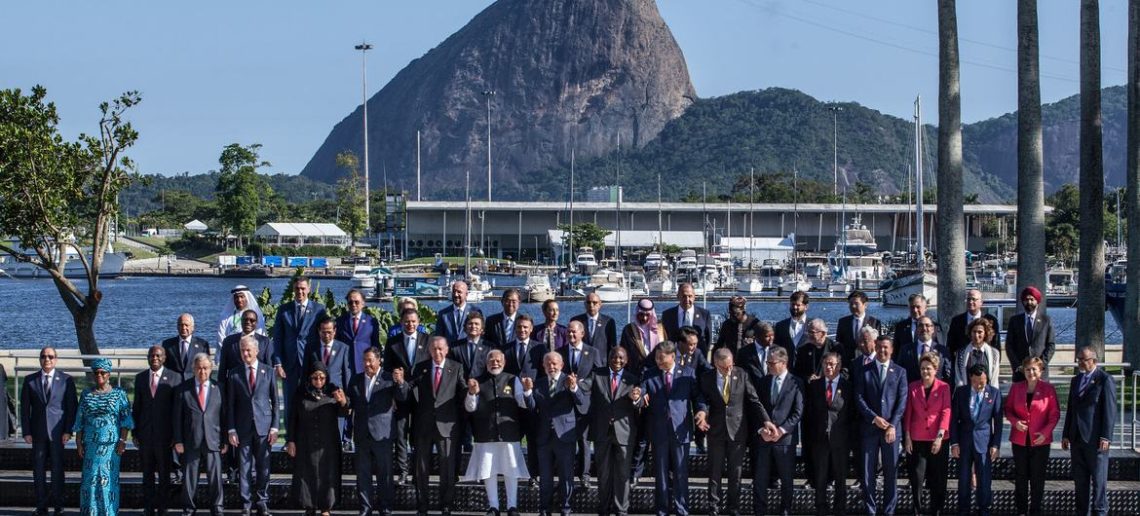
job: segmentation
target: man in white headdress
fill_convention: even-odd
[[[223,308],[219,316],[220,322],[218,328],[217,344],[220,349],[225,338],[230,335],[242,333],[242,313],[246,310],[254,310],[258,316],[258,321],[255,333],[265,336],[264,317],[257,301],[247,286],[243,285],[237,285],[231,291],[232,301]]]

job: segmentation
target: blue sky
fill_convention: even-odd
[[[131,89],[141,91],[144,102],[129,115],[142,136],[130,153],[144,173],[203,173],[215,168],[221,149],[229,143],[260,143],[271,173],[297,173],[333,127],[361,102],[361,55],[352,47],[365,39],[375,47],[368,55],[368,88],[370,96],[406,64],[436,46],[489,4],[491,0],[458,0],[301,2],[297,1],[183,2],[62,2],[51,0],[6,5],[4,30],[0,32],[0,88],[24,88],[42,83],[61,112],[61,131],[70,138],[95,129],[98,103]],[[658,6],[685,55],[697,94],[706,97],[776,86],[799,89],[822,100],[851,101],[909,119],[915,94],[924,96],[924,121],[936,122],[937,71],[936,2],[932,0],[658,0]],[[958,8],[962,70],[963,119],[967,123],[1000,115],[1016,108],[1016,1],[960,0]],[[1078,92],[1078,1],[1040,1],[1042,96],[1047,103]],[[1101,0],[1103,85],[1117,85],[1126,82],[1126,0]]]

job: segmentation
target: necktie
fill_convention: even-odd
[[[152,376],[150,384],[150,391],[152,398],[156,395],[158,379],[158,372],[152,370]]]
[[[863,365],[867,365],[871,363],[871,355],[866,355],[864,356]]]
[[[973,418],[975,422],[979,420],[981,410],[982,402],[982,394],[977,392],[976,392],[974,396],[974,403]]]
[[[331,354],[331,343],[324,347],[324,352],[322,361],[327,365],[328,365],[330,356]]]
[[[782,383],[780,376],[776,376],[773,380],[773,398],[779,395]]]
[[[588,322],[588,338],[590,342],[594,342],[593,341],[594,332],[596,324],[596,320],[591,317]]]
[[[368,377],[368,381],[366,383],[366,388],[365,393],[366,401],[370,402],[371,393],[376,377],[372,376],[373,377]]]
[[[555,393],[558,381],[558,378],[551,378],[549,384],[548,394],[552,397]]]
[[[923,343],[922,350],[922,354],[926,354],[926,353],[930,352],[931,347],[929,342],[925,342],[927,343]]]
[[[854,318],[853,323],[853,334],[852,332],[853,337],[857,339],[859,337],[859,333],[862,327],[862,321],[858,318]]]
[[[1026,338],[1028,343],[1032,343],[1034,338],[1033,331],[1033,319],[1027,313],[1026,318]]]
[[[203,383],[199,383],[198,392],[198,400],[200,408],[203,412],[206,410],[206,383],[202,382]]]
[[[475,344],[469,342],[466,348],[466,352],[468,364],[474,364],[474,354]]]
[[[766,357],[767,349],[764,347],[757,344],[758,348],[758,356],[761,370],[763,374],[767,374],[767,368]]]
[[[685,310],[684,313],[684,320],[683,325],[686,326],[691,326],[692,324],[692,318],[690,312],[691,311]]]
[[[507,318],[504,321],[504,333],[506,337],[505,341],[509,342],[514,340],[514,326],[513,319]]]
[[[256,384],[256,376],[254,367],[251,366],[248,373],[250,392],[254,392]]]
[[[730,378],[727,376],[722,376],[724,385],[723,384],[722,395],[723,400],[726,405],[729,403],[730,395]]]
[[[462,310],[455,310],[454,323],[457,329],[457,333],[463,333],[462,314]]]
[[[911,324],[911,340],[914,341],[917,326],[917,322],[916,321],[912,319]]]
[[[833,391],[833,381],[827,381],[826,397],[826,401],[829,406],[831,405],[834,396]]]
[[[576,372],[578,369],[578,365],[580,361],[580,350],[575,348],[571,348],[571,370]]]
[[[50,400],[51,396],[51,379],[52,379],[51,375],[44,376],[44,382],[43,387],[45,399]]]
[[[353,332],[354,334],[358,332],[359,325],[360,321],[360,316],[358,315],[353,318]]]
[[[521,367],[524,362],[526,355],[526,343],[520,342],[518,346],[517,353],[517,362],[521,368]]]
[[[883,363],[885,364],[880,364],[880,381],[883,386],[885,383],[887,376],[888,369],[887,368],[887,364]]]
[[[1078,396],[1083,396],[1085,393],[1089,385],[1089,380],[1091,376],[1091,373],[1083,373],[1082,377],[1078,391]]]
[[[306,311],[307,305],[303,303],[297,305],[296,324],[297,328],[300,328],[302,326]]]
[[[441,383],[441,367],[437,365],[434,367],[433,388],[433,394],[437,394],[439,387]]]
[[[184,363],[186,361],[188,352],[188,344],[189,344],[187,340],[183,340],[180,342],[181,350],[181,357]]]
[[[415,360],[415,338],[414,336],[407,339],[406,349],[408,361],[410,364],[414,364]]]
[[[665,385],[667,394],[671,392],[672,380],[672,371],[667,371],[665,375]]]
[[[618,375],[615,371],[611,376],[611,397],[616,396],[616,392],[618,385]]]

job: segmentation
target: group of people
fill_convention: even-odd
[[[1025,312],[1011,318],[1004,354],[1015,367],[1008,397],[998,390],[1001,348],[996,319],[982,313],[980,292],[967,292],[968,311],[953,318],[944,341],[921,296],[909,299],[910,315],[888,336],[866,309],[867,295],[856,291],[847,298],[851,314],[837,320],[833,340],[826,321],[808,318],[809,295],[798,291],[789,297],[789,317],[771,325],[749,315],[744,298],[733,298],[714,342],[709,311],[696,305],[692,285],[679,286],[676,306],[658,312],[649,298],[636,303],[636,317],[620,331],[595,294],[585,297],[584,312],[562,323],[557,301],[544,302],[540,322],[519,311],[521,292],[510,288],[501,296],[502,312],[487,316],[467,302],[467,283],[451,284],[451,304],[439,311],[432,332],[423,327],[414,299],[399,302],[400,325],[386,329],[364,311],[364,296],[350,290],[347,313],[334,319],[310,297],[307,279],[295,281],[292,300],[278,308],[272,337],[264,336],[260,316],[240,289],[234,291],[234,313],[223,314],[216,380],[209,343],[195,336],[192,316],[179,316],[178,336],[148,350],[149,368],[136,376],[133,408],[123,392],[107,384],[110,362],[94,362],[96,384],[77,398],[72,378],[54,369],[55,349],[41,350],[42,371],[26,377],[21,408],[24,435],[35,451],[35,485],[40,513],[61,505],[63,444],[74,434],[84,459],[83,513],[116,513],[118,459],[130,435],[141,454],[147,514],[165,513],[172,467],[182,470],[182,512],[194,513],[200,462],[206,462],[212,514],[222,512],[222,466],[232,452],[244,511],[268,514],[269,453],[284,423],[286,453],[294,458],[292,496],[310,514],[326,514],[335,506],[346,439],[354,450],[360,514],[391,513],[394,485],[415,482],[417,513],[451,512],[459,480],[484,483],[489,515],[518,514],[518,483],[538,485],[540,514],[569,514],[575,487],[597,487],[599,514],[627,514],[631,489],[643,477],[650,448],[657,514],[689,514],[688,470],[692,445],[708,453],[711,514],[739,514],[744,456],[751,457],[754,514],[790,512],[797,448],[808,467],[817,514],[846,513],[846,478],[852,459],[868,514],[895,513],[899,454],[906,452],[916,512],[939,514],[945,501],[948,457],[958,458],[958,513],[989,512],[991,471],[1006,423],[1014,452],[1018,514],[1040,514],[1049,445],[1061,411],[1055,388],[1044,378],[1054,347],[1051,321],[1037,309],[1042,294],[1030,287],[1019,295]],[[1066,408],[1062,446],[1071,451],[1079,514],[1106,512],[1107,452],[1115,422],[1114,380],[1098,367],[1095,349],[1080,348]],[[429,504],[429,477],[438,463],[438,506]],[[778,506],[769,509],[767,492],[779,483]],[[278,414],[278,381],[284,384],[284,414]],[[459,472],[459,454],[471,450],[466,470]],[[507,500],[500,504],[498,478],[502,476]]]

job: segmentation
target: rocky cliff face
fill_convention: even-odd
[[[531,199],[527,175],[569,163],[572,148],[578,159],[601,155],[619,147],[640,147],[654,138],[669,121],[679,116],[695,99],[684,58],[652,0],[498,0],[440,45],[407,66],[368,101],[371,178],[374,186],[379,185],[382,164],[390,182],[416,195],[416,130],[421,132],[422,190],[425,199],[458,199],[463,197],[465,171],[471,171],[473,199],[486,198],[488,97],[490,109],[493,199]],[[362,112],[359,108],[337,124],[301,174],[329,182],[345,174],[335,164],[335,155],[347,149],[363,156]]]

